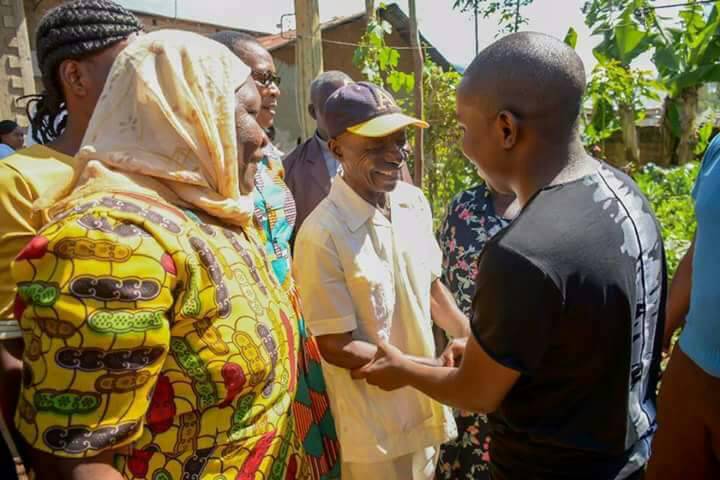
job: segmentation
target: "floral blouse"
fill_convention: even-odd
[[[443,255],[443,280],[450,289],[461,311],[469,318],[472,314],[472,302],[475,292],[478,258],[487,241],[507,226],[509,221],[496,214],[490,193],[486,186],[482,184],[457,195],[451,202],[441,229],[439,242]],[[436,480],[489,480],[489,455],[490,433],[486,415],[457,411],[455,417],[458,429],[458,438],[442,446],[436,473]]]
[[[448,208],[446,218],[441,228],[439,243],[443,252],[443,280],[452,292],[460,309],[467,317],[471,315],[471,306],[475,291],[475,282],[477,274],[477,260],[486,242],[508,225],[509,221],[496,214],[490,194],[484,183],[473,188],[460,193],[452,200]]]

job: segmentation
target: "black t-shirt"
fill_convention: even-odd
[[[659,226],[645,198],[629,177],[603,164],[595,173],[565,184],[544,188],[530,201],[518,218],[504,231],[487,244],[478,264],[477,290],[473,305],[472,331],[483,349],[498,362],[522,374],[490,421],[493,430],[490,454],[493,479],[621,479],[636,471],[648,460],[650,440],[655,429],[655,393],[658,375],[665,302],[665,260]]]

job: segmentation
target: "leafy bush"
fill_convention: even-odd
[[[648,198],[661,225],[668,263],[669,275],[673,275],[679,262],[689,247],[696,228],[696,223],[691,192],[699,170],[699,162],[692,162],[684,165],[665,169],[652,164],[643,167],[633,175],[638,185]]]

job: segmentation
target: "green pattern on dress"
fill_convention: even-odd
[[[35,306],[46,307],[52,307],[59,297],[60,293],[58,284],[40,281],[35,281],[33,282],[22,282],[18,284],[18,292],[20,296],[25,302]]]
[[[88,323],[91,329],[97,333],[106,334],[142,333],[148,330],[160,328],[163,324],[164,312],[160,311],[138,311],[117,310],[113,311],[95,311],[88,319]]]
[[[99,407],[101,402],[100,397],[97,393],[91,392],[87,392],[67,391],[63,392],[50,390],[41,390],[36,392],[33,398],[34,404],[37,411],[49,411],[61,415],[87,414],[95,410]]]
[[[197,395],[200,408],[203,409],[211,407],[219,401],[219,397],[215,383],[211,379],[209,372],[199,356],[191,348],[189,344],[185,339],[177,337],[173,337],[170,342],[171,350],[175,358],[182,369],[186,371],[193,380],[193,387]]]

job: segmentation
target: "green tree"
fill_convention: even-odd
[[[392,27],[390,23],[377,17],[370,17],[366,29],[354,53],[353,60],[354,65],[359,69],[367,80],[381,86],[389,86],[394,92],[412,92],[414,85],[414,75],[397,70],[400,54],[398,50],[387,45],[384,36],[392,33]]]
[[[696,228],[696,222],[691,192],[699,170],[699,162],[692,162],[684,165],[667,168],[663,168],[650,164],[643,167],[634,173],[633,177],[640,188],[646,195],[661,225],[670,279],[673,276],[678,264],[688,249]]]
[[[480,16],[487,18],[494,15],[499,15],[498,34],[517,32],[521,27],[527,23],[527,18],[521,14],[521,8],[531,4],[534,0],[453,0],[452,8],[460,11],[464,13],[472,13],[474,17],[475,31],[475,53],[477,54],[479,50],[479,39],[478,24]]]
[[[720,81],[720,36],[717,31],[720,27],[719,2],[715,2],[708,8],[705,2],[689,2],[683,5],[678,16],[679,22],[671,21],[656,14],[656,7],[647,0],[592,0],[585,3],[584,9],[587,24],[595,29],[594,33],[603,34],[603,41],[595,49],[596,56],[616,59],[627,66],[641,53],[652,50],[654,64],[658,71],[660,82],[668,93],[664,103],[663,128],[666,141],[663,147],[664,163],[684,163],[694,158],[698,141],[699,93],[704,84]]]
[[[679,25],[672,25],[665,27],[658,21],[657,17],[653,17],[659,33],[655,38],[655,49],[653,60],[662,82],[670,93],[665,102],[665,115],[663,126],[673,141],[667,147],[667,155],[672,157],[673,163],[683,164],[695,158],[695,147],[698,141],[699,93],[705,83],[720,81],[720,35],[718,31],[720,27],[719,2],[714,2],[711,8],[707,9],[696,3],[690,3],[681,10]]]
[[[461,148],[463,135],[457,121],[456,110],[456,91],[462,77],[455,71],[444,72],[439,66],[427,61],[424,73],[424,114],[430,126],[425,135],[426,157],[424,188],[434,214],[437,227],[442,219],[447,205],[456,194],[477,184],[481,181],[474,166],[464,155]]]
[[[603,58],[594,68],[586,90],[586,100],[592,104],[591,114],[584,118],[584,139],[586,144],[591,145],[600,144],[618,131],[622,131],[622,137],[626,142],[627,161],[638,163],[639,147],[637,143],[636,123],[645,117],[644,100],[649,99],[659,100],[660,85],[655,81],[650,71],[626,67],[616,60]]]
[[[586,16],[586,24],[593,29],[593,35],[602,35],[602,41],[594,48],[593,52],[599,63],[595,69],[588,90],[589,97],[593,102],[593,114],[587,137],[605,137],[620,129],[625,152],[625,160],[630,163],[639,163],[640,158],[639,143],[636,123],[644,114],[643,97],[658,98],[652,91],[654,85],[650,80],[649,73],[632,69],[631,64],[640,55],[652,48],[654,35],[643,16],[636,15],[639,10],[647,7],[647,0],[592,0],[584,5],[583,10]]]

